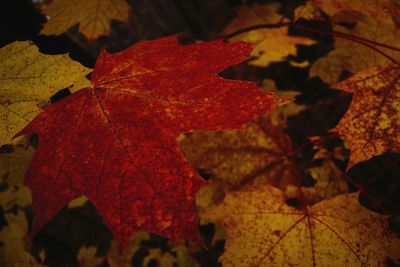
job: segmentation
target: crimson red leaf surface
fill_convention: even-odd
[[[220,40],[190,45],[178,45],[175,36],[151,41],[142,41],[123,51],[115,54],[101,53],[91,76],[92,88],[84,88],[51,106],[35,118],[20,134],[38,133],[39,141],[36,153],[24,181],[32,191],[34,219],[32,233],[34,234],[63,207],[76,197],[84,195],[93,203],[121,246],[137,231],[147,231],[175,239],[182,238],[196,240],[200,238],[198,231],[198,218],[194,202],[195,194],[206,182],[191,168],[180,151],[176,137],[181,133],[200,129],[217,130],[240,128],[244,122],[251,120],[272,109],[281,102],[272,95],[260,91],[255,83],[223,79],[217,75],[224,69],[247,59],[252,47],[242,42],[226,44]]]

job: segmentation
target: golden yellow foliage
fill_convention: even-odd
[[[337,132],[348,142],[351,152],[348,169],[358,162],[364,161],[388,151],[396,152],[400,152],[400,136],[399,132],[400,124],[400,103],[399,99],[400,95],[400,68],[396,65],[388,65],[365,70],[338,84],[335,87],[354,94],[350,107],[339,123],[333,130]]]
[[[44,13],[49,17],[41,33],[47,35],[58,35],[63,33],[73,26],[79,23],[79,31],[85,35],[89,39],[94,39],[102,35],[108,35],[110,32],[110,24],[112,19],[123,21],[128,21],[129,5],[125,0],[87,0],[83,1],[79,0],[53,0],[50,5],[43,8]]]
[[[75,82],[74,83],[72,87],[69,87],[69,91],[72,93],[73,93],[83,88],[90,87],[92,87],[91,81],[86,78],[87,77],[82,77],[82,78],[78,80]]]
[[[257,30],[249,32],[247,36],[242,39],[242,40],[257,44],[251,55],[256,58],[249,63],[251,64],[264,67],[268,65],[273,62],[277,62],[285,60],[289,55],[296,55],[297,48],[295,47],[298,45],[311,45],[315,43],[315,41],[308,38],[302,37],[297,37],[288,35],[288,27],[285,26],[280,28],[270,29]]]
[[[364,69],[391,63],[387,58],[366,46],[347,40],[335,38],[334,49],[325,56],[318,59],[312,66],[310,70],[310,77],[319,76],[325,83],[332,84],[338,82],[341,74],[345,70],[351,73],[356,73]],[[334,25],[334,30],[365,38],[369,40],[400,47],[400,31],[396,25],[391,21],[384,23],[371,18],[367,18],[357,21],[356,26],[350,30],[338,25]],[[396,59],[400,60],[400,54],[399,52],[383,48],[379,48],[388,55]],[[351,21],[351,14],[347,14],[342,18]]]
[[[74,84],[74,82],[88,74],[91,70],[72,60],[66,55],[45,55],[40,53],[35,45],[27,41],[23,42],[15,42],[0,49],[0,87],[0,145],[6,143],[10,143],[13,136],[19,131],[41,111],[40,105],[49,102],[51,96],[58,91]]]
[[[383,266],[387,257],[396,258],[400,257],[400,239],[390,231],[386,216],[379,215],[364,208],[358,203],[358,193],[347,194],[338,196],[332,199],[323,201],[313,206],[302,209],[297,209],[287,204],[284,194],[280,190],[270,186],[263,186],[252,190],[231,192],[218,207],[207,212],[204,216],[220,224],[226,229],[228,238],[225,247],[225,252],[220,259],[224,266],[248,267],[253,266],[376,266]]]
[[[251,54],[256,58],[249,63],[251,64],[264,67],[269,65],[270,63],[284,60],[287,56],[296,54],[296,45],[310,45],[315,43],[315,41],[308,38],[292,36],[288,35],[288,29],[287,25],[282,27],[269,29],[257,29],[238,35],[231,39],[232,41],[241,40],[252,43],[256,45]],[[241,29],[259,24],[272,23],[276,23],[285,17],[278,14],[277,11],[280,5],[276,3],[263,5],[257,4],[250,6],[242,6],[237,9],[237,17],[224,29],[223,34],[228,34]]]
[[[68,208],[76,208],[84,206],[88,201],[87,197],[83,196],[81,196],[73,200],[68,204]]]

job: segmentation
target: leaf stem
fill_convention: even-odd
[[[347,40],[363,45],[371,49],[385,57],[393,63],[400,65],[400,62],[395,59],[386,53],[374,46],[380,46],[392,50],[400,52],[400,48],[396,47],[386,44],[373,41],[368,39],[353,35],[336,31],[328,31],[314,28],[302,25],[297,23],[287,22],[282,23],[281,21],[277,23],[269,24],[259,24],[244,28],[231,33],[224,36],[224,41],[232,38],[243,33],[258,29],[267,28],[276,28],[284,26],[288,26],[302,30],[313,32],[321,34],[328,35]]]
[[[372,45],[383,47],[391,50],[398,51],[400,52],[400,48],[399,47],[395,47],[387,44],[378,42],[371,40],[358,36],[350,34],[332,30],[333,31],[326,31],[298,24],[294,23],[290,25],[296,28],[305,30],[310,32],[314,32],[322,34],[328,34],[337,37],[350,40],[358,40],[362,42],[368,43]]]

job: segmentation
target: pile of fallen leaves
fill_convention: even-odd
[[[43,53],[33,41],[13,41],[0,49],[0,266],[11,266],[293,266],[400,266],[400,183],[398,179],[400,168],[400,60],[400,6],[393,0],[374,1],[310,0],[295,4],[291,1],[236,3],[235,14],[211,40],[200,40],[192,36],[171,35],[149,40],[145,38],[116,53],[101,49],[94,66],[86,66],[66,54]],[[135,5],[122,0],[54,0],[39,2],[35,8],[48,16],[38,36],[63,34],[87,49],[110,33],[115,19],[125,24],[135,11]]]

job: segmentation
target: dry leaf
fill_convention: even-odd
[[[400,240],[389,228],[386,216],[379,215],[364,208],[358,203],[358,193],[337,196],[332,199],[323,201],[313,206],[302,209],[297,209],[285,203],[286,199],[281,191],[270,186],[265,186],[253,190],[230,193],[218,207],[205,214],[209,219],[221,224],[227,231],[227,239],[225,247],[225,252],[220,259],[224,266],[248,267],[253,266],[333,266],[383,266],[387,257],[396,258],[400,257]]]
[[[396,65],[387,65],[379,67],[367,69],[338,84],[334,85],[334,87],[348,92],[353,93],[353,98],[350,106],[338,125],[332,130],[337,132],[348,142],[351,152],[347,170],[355,164],[386,152],[400,152],[400,136],[398,130],[400,126],[400,103],[399,99],[400,95],[400,68]]]
[[[44,13],[48,16],[48,21],[45,25],[41,33],[47,35],[59,35],[63,33],[73,26],[79,23],[79,31],[85,35],[89,39],[94,39],[102,35],[108,35],[110,32],[111,25],[111,20],[128,21],[129,7],[128,3],[124,0],[54,0],[48,5],[43,8]]]
[[[347,71],[351,73],[356,73],[364,69],[391,63],[389,59],[370,48],[349,40],[335,38],[334,50],[315,61],[310,70],[310,77],[319,76],[325,83],[332,84],[338,82],[343,71]],[[334,30],[365,38],[369,40],[400,47],[400,32],[394,23],[383,23],[371,18],[358,21],[356,26],[351,31],[339,25],[334,25]],[[380,48],[388,55],[400,61],[400,53],[396,51]]]
[[[0,49],[0,87],[0,144],[10,143],[13,136],[34,118],[41,110],[39,106],[43,103],[49,102],[51,96],[59,90],[72,85],[91,71],[91,70],[70,59],[68,55],[47,55],[41,54],[35,45],[27,41],[23,42],[14,42]]]

